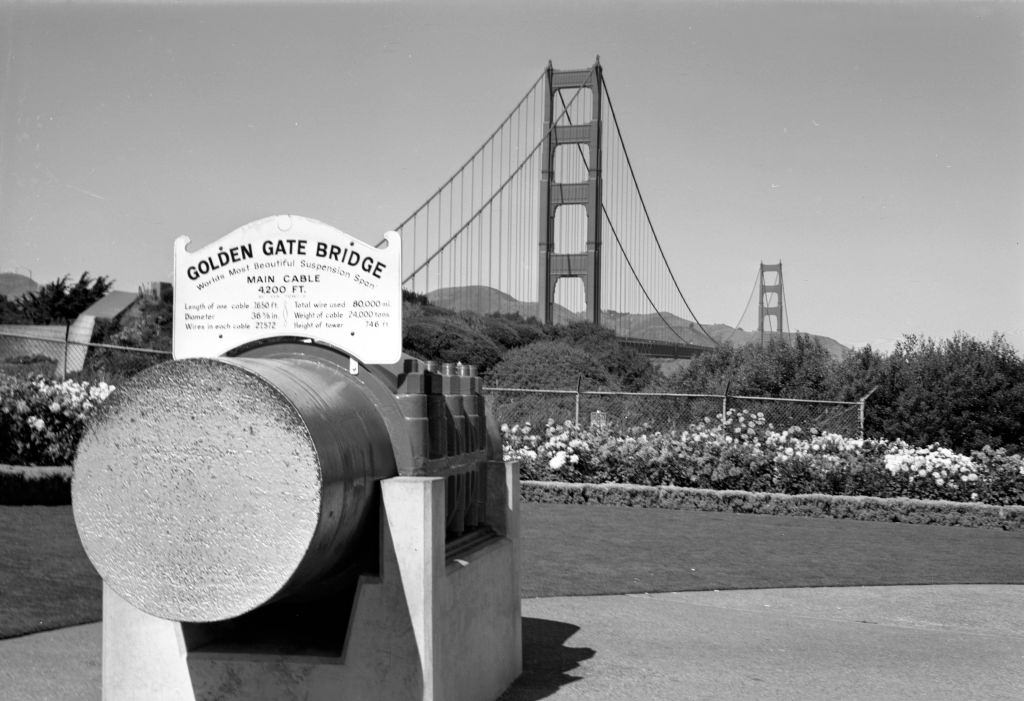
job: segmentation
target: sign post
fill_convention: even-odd
[[[261,340],[291,336],[309,338],[340,350],[364,363],[396,363],[401,357],[401,247],[399,234],[389,231],[377,248],[314,219],[284,214],[252,222],[195,251],[188,251],[189,237],[181,236],[175,242],[173,358],[217,357],[233,349]]]

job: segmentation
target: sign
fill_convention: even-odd
[[[377,248],[314,219],[284,215],[254,221],[193,252],[188,250],[189,236],[175,239],[174,280],[173,358],[217,357],[234,348],[254,341],[283,336],[305,337],[333,346],[364,363],[396,363],[401,357],[401,247],[399,233],[389,231]]]

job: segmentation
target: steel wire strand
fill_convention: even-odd
[[[687,345],[692,345],[683,338],[672,326],[652,299],[643,282],[638,275],[634,266],[619,237],[613,222],[608,211],[603,202],[601,202],[601,209],[605,219],[613,235],[625,261],[630,271],[651,307],[659,317],[671,333],[681,341]],[[577,150],[583,163],[589,170],[589,164],[580,144],[576,143]],[[620,132],[618,140],[623,154],[628,159]],[[559,98],[562,102],[563,106],[563,115],[568,110],[563,97],[559,93]],[[571,117],[567,117],[571,126]],[[634,188],[636,184],[634,177]],[[636,193],[640,194],[638,188]],[[647,223],[650,225],[649,218]]]
[[[697,325],[715,346],[720,345],[704,327],[696,316],[686,299],[668,263],[638,185],[634,171],[620,129],[607,85],[602,75],[601,80],[605,95],[622,150],[635,188],[653,237],[666,268],[678,294]]]
[[[506,125],[532,93],[536,90],[537,86],[545,77],[548,69],[545,69],[507,116],[482,144],[450,178],[441,185],[430,197],[395,228],[396,231],[401,229],[415,217],[435,198],[458,177],[461,172],[465,170],[476,157],[481,154],[487,146]]]
[[[686,345],[693,345],[685,340],[672,326],[654,303],[643,284],[640,280],[624,249],[621,241],[615,228],[608,215],[607,211],[602,204],[602,209],[606,220],[615,240],[623,254],[623,257],[635,279],[636,278],[641,290],[655,312],[673,334]]]
[[[497,189],[455,233],[419,266],[402,280],[404,285],[428,265],[450,245],[454,240],[460,236],[493,201],[533,157],[553,131],[557,122],[564,114],[565,109],[561,115],[551,121],[551,125],[538,142],[516,168],[502,183]],[[582,84],[576,91],[568,103],[570,107],[584,88]],[[595,72],[591,68],[590,76]],[[584,83],[589,82],[589,77]]]
[[[756,274],[755,276],[753,285],[748,299],[739,319],[727,337],[721,343],[726,343],[730,341],[740,327],[740,325],[750,307],[750,306],[754,293],[758,286],[758,279],[759,275]]]

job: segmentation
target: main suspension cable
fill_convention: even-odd
[[[607,85],[602,74],[601,81],[611,114],[613,123],[616,129],[625,159],[646,219],[650,228],[655,242],[678,294],[695,322],[704,334],[717,346],[719,342],[707,331],[696,316],[685,297],[668,263],[659,239],[655,230],[638,184],[632,164],[620,129]]]

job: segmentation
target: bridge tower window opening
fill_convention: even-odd
[[[589,177],[589,146],[585,144],[570,144],[566,145],[560,145],[555,149],[554,166],[555,182],[562,184],[585,183]]]
[[[553,101],[554,113],[558,115],[555,122],[558,126],[583,124],[593,121],[595,112],[593,91],[588,87],[573,87],[558,89],[553,92]]]
[[[555,233],[555,253],[584,253],[587,249],[588,215],[587,208],[582,205],[565,205],[557,208],[555,215],[554,229]]]
[[[562,277],[555,284],[555,291],[554,298],[555,308],[552,324],[566,324],[581,320],[587,308],[586,292],[584,282],[580,277]],[[565,313],[566,309],[571,315]]]

